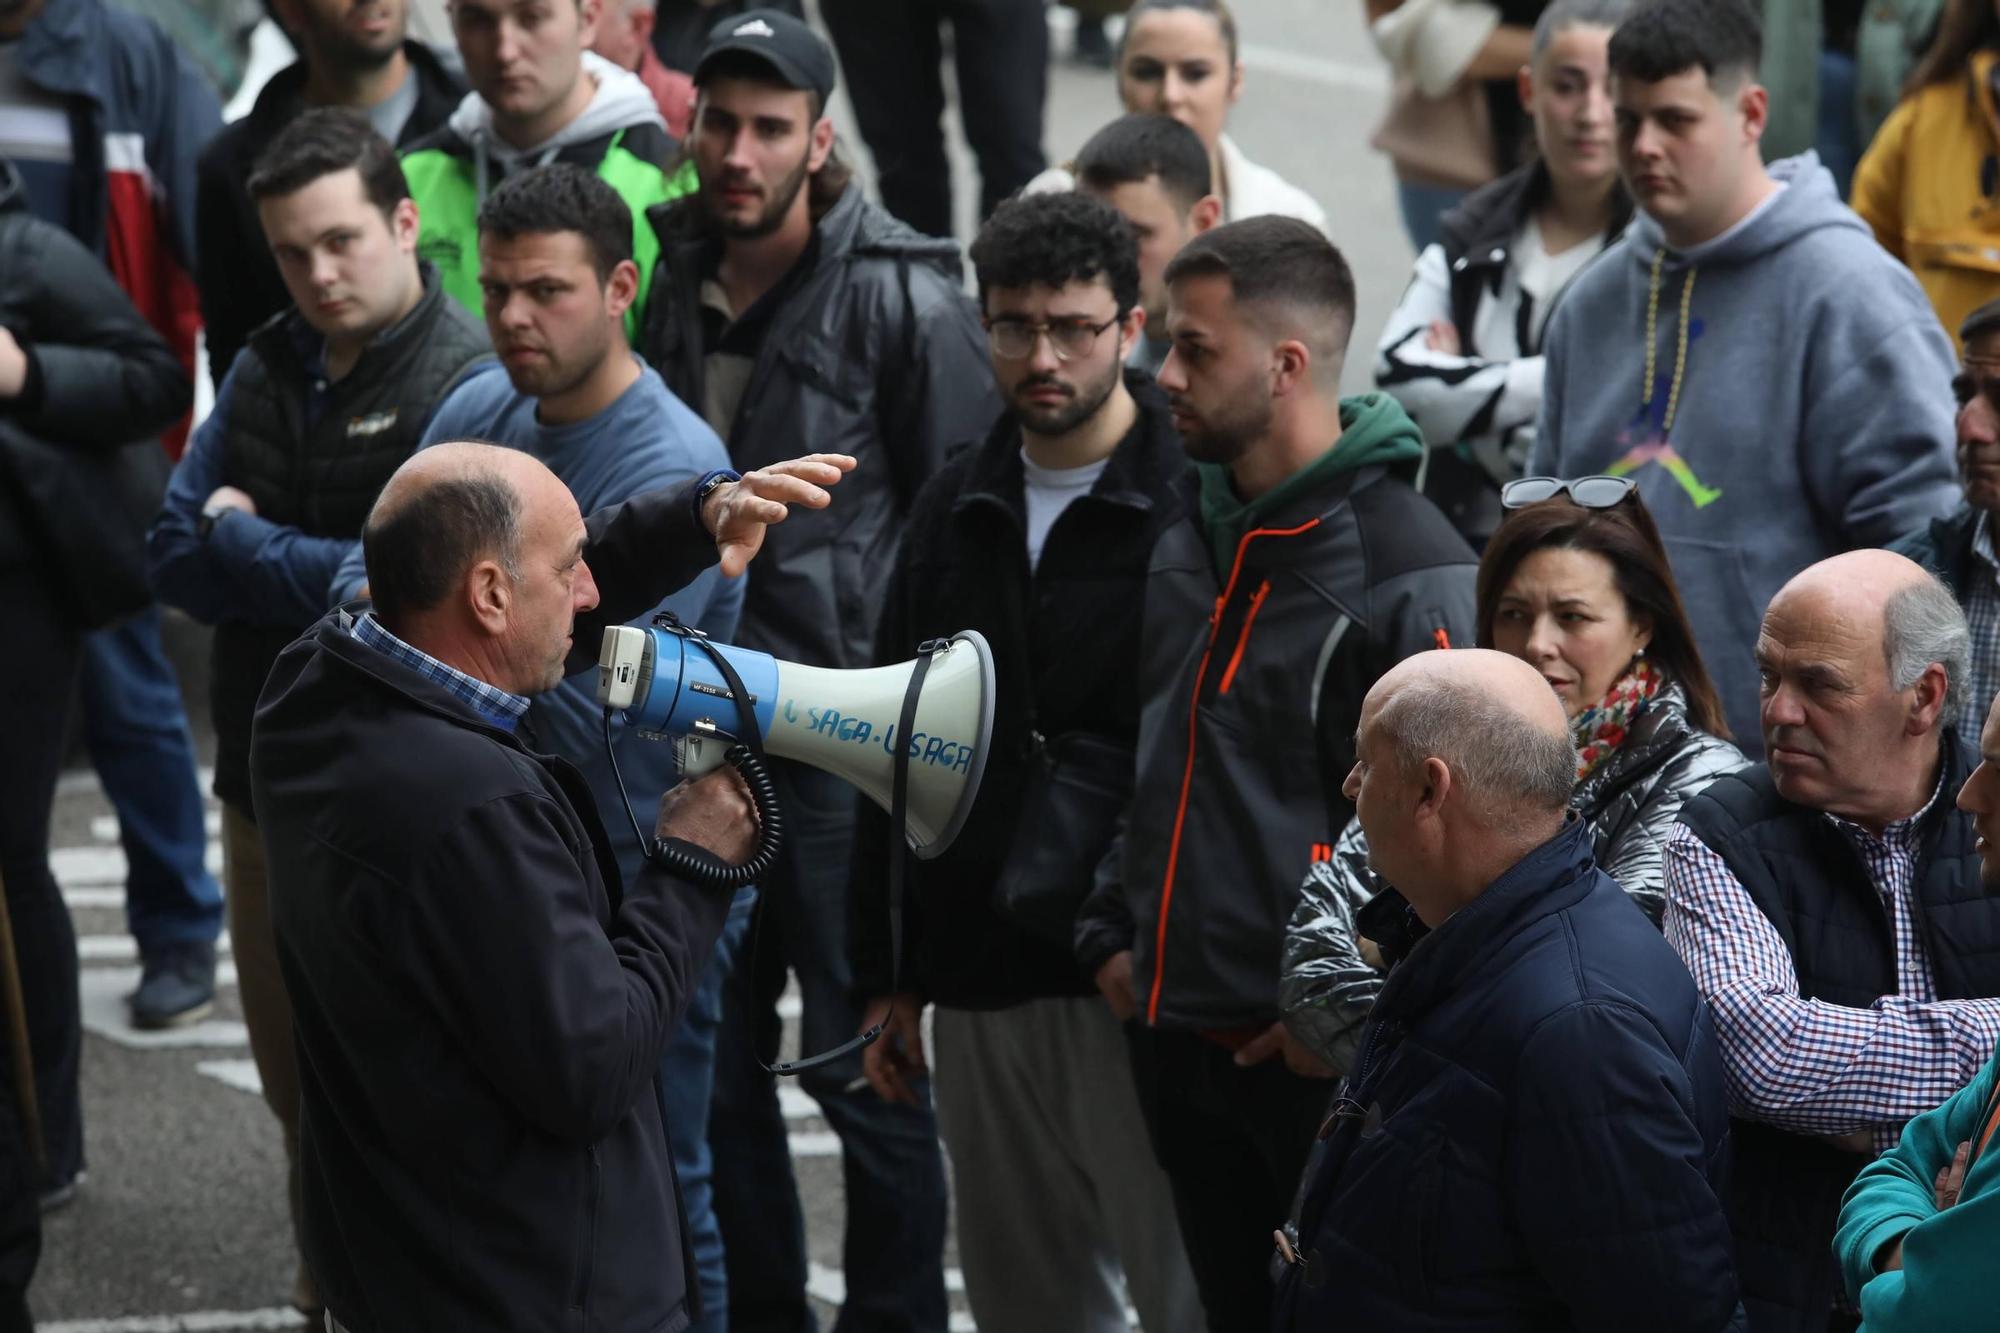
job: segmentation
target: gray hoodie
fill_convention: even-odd
[[[593,52],[582,53],[583,73],[594,80],[597,91],[585,109],[547,141],[517,150],[493,130],[491,108],[477,92],[468,92],[448,120],[449,129],[470,146],[475,167],[476,196],[483,201],[498,182],[516,170],[551,162],[564,147],[645,123],[667,131],[652,94],[638,77]]]
[[[1542,409],[1527,474],[1571,478],[1602,473],[1633,476],[1665,539],[1684,603],[1737,740],[1749,754],[1761,755],[1754,647],[1763,610],[1774,593],[1802,567],[1843,550],[1888,543],[1956,505],[1951,346],[1912,274],[1878,247],[1867,227],[1838,198],[1829,173],[1809,153],[1769,165],[1783,188],[1734,230],[1685,253],[1664,252],[1660,226],[1644,213],[1576,282],[1550,325]],[[1649,317],[1654,325],[1651,394],[1647,390]]]

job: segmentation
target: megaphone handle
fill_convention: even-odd
[[[793,1061],[760,1064],[769,1073],[779,1076],[795,1076],[841,1059],[879,1039],[894,1015],[894,996],[899,992],[903,957],[903,900],[907,858],[909,761],[914,723],[922,685],[933,655],[949,641],[932,641],[921,646],[905,690],[896,731],[897,743],[892,756],[892,777],[890,815],[891,831],[888,882],[888,913],[891,948],[891,1005],[880,1021],[837,1047]],[[750,972],[755,976],[756,936],[753,922]],[[763,903],[759,901],[756,918],[761,922]]]

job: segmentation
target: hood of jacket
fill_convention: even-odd
[[[1282,510],[1297,496],[1318,490],[1332,477],[1372,465],[1386,466],[1414,485],[1425,450],[1422,434],[1400,403],[1386,393],[1374,392],[1340,400],[1341,435],[1332,448],[1267,493],[1246,501],[1236,495],[1229,469],[1222,464],[1199,463],[1194,466],[1200,483],[1200,511],[1203,525],[1217,554],[1217,570],[1228,570],[1241,536],[1268,516]]]
[[[544,142],[518,149],[499,136],[493,126],[491,108],[476,90],[467,93],[448,119],[448,129],[465,142],[473,158],[479,198],[487,197],[492,178],[503,177],[520,167],[540,165],[554,159],[564,148],[641,124],[651,124],[665,131],[665,123],[651,94],[639,78],[591,51],[582,54],[583,73],[594,80],[597,90],[583,112]]]
[[[1823,229],[1844,229],[1873,238],[1866,224],[1841,200],[1832,177],[1814,152],[1810,151],[1770,163],[1766,171],[1782,187],[1741,223],[1717,237],[1677,252],[1668,246],[1658,222],[1642,210],[1635,215],[1627,231],[1632,259],[1649,269],[1662,249],[1667,249],[1668,263],[1705,269],[1747,265]]]

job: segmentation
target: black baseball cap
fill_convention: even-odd
[[[1959,337],[1962,344],[2000,327],[2000,299],[1985,303],[1966,316],[1959,329]]]
[[[702,85],[714,61],[726,53],[740,52],[752,55],[766,63],[786,86],[815,93],[823,109],[836,83],[836,66],[831,48],[803,20],[779,10],[760,7],[720,21],[709,33],[707,44],[692,76],[696,86]]]

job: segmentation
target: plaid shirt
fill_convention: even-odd
[[[2000,558],[1995,555],[1990,514],[1983,511],[1977,519],[1972,543],[1975,565],[1961,601],[1969,625],[1971,653],[1961,712],[1957,722],[1957,731],[1975,753],[1979,751],[1980,733],[1996,693],[2000,693]]]
[[[412,669],[445,689],[467,705],[488,723],[512,733],[531,705],[528,699],[508,693],[454,668],[410,645],[383,627],[372,614],[365,614],[353,621],[351,631],[357,640]]]
[[[1851,840],[1890,913],[1895,943],[1896,991],[1861,1009],[1801,998],[1794,963],[1777,931],[1719,856],[1682,823],[1675,826],[1665,846],[1667,904],[1663,924],[1666,937],[1685,962],[1714,1014],[1732,1112],[1796,1133],[1834,1136],[1870,1129],[1877,1153],[1895,1145],[1904,1120],[1937,1106],[1973,1079],[2000,1041],[2000,999],[1940,1001],[1914,910],[1920,821],[1941,797],[1942,780],[1925,811],[1887,826],[1879,837],[1833,815],[1823,815],[1831,832]]]

